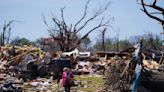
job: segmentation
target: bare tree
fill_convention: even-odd
[[[103,50],[105,51],[106,50],[105,45],[105,35],[107,28],[104,28],[102,31],[102,40]]]
[[[119,41],[120,37],[119,39],[120,35],[120,30],[117,31],[116,44],[116,51],[119,51]]]
[[[4,43],[9,43],[10,37],[11,28],[11,24],[15,21],[13,20],[12,20],[7,23],[5,22],[2,29],[1,38],[1,46],[4,46],[6,44]],[[7,34],[8,32],[8,36]]]
[[[101,18],[97,23],[97,25],[92,27],[92,28],[88,30],[86,34],[81,35],[81,37],[78,36],[79,32],[80,32],[88,25],[89,25],[90,22],[96,20],[94,19],[98,19],[100,16],[101,15],[108,9],[110,3],[109,2],[102,8],[100,8],[94,12],[93,16],[91,16],[91,17],[87,19],[88,10],[88,6],[91,1],[92,0],[88,0],[85,5],[84,11],[82,16],[74,25],[72,24],[68,25],[65,20],[64,15],[64,11],[65,7],[63,8],[61,8],[61,19],[54,17],[52,19],[56,26],[56,28],[55,29],[50,27],[49,26],[46,21],[45,17],[42,18],[44,18],[44,22],[47,26],[49,28],[48,30],[50,34],[53,38],[53,39],[57,41],[59,45],[61,50],[63,51],[67,51],[71,50],[75,48],[81,43],[83,39],[87,37],[89,34],[95,30],[105,27],[111,26],[109,25],[110,21],[114,18],[109,18],[109,19],[105,21],[105,17],[104,16],[102,17]],[[53,35],[56,34],[58,35]]]
[[[15,20],[11,20],[8,22],[5,21],[3,26],[1,30],[3,31],[0,33],[0,45],[3,46],[6,44],[9,44],[10,40],[11,32],[11,24],[14,22],[21,23],[23,22]]]
[[[148,0],[147,1],[146,3],[144,0],[137,0],[139,4],[143,5],[142,6],[142,9],[141,10],[149,17],[157,21],[162,25],[163,31],[161,34],[164,34],[164,7],[160,6],[159,7],[158,0],[150,0],[151,1]],[[149,1],[150,3],[147,2]]]

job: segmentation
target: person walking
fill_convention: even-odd
[[[62,83],[65,90],[65,92],[70,92],[70,87],[71,89],[73,79],[73,75],[69,68],[65,67],[63,70],[62,79]]]

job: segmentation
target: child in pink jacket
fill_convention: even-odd
[[[71,84],[73,79],[73,75],[69,68],[65,67],[63,70],[62,79],[62,84],[65,90],[65,92],[70,92]]]

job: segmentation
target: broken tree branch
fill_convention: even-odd
[[[164,8],[157,5],[157,0],[155,0],[151,3],[153,4],[147,4],[143,1],[145,0],[139,0],[141,1],[137,4],[143,5],[142,6],[141,12],[142,11],[149,17],[161,23],[163,30],[163,34],[164,32]],[[159,13],[153,12],[149,12],[149,9],[146,8],[150,8],[153,9]],[[160,13],[161,16],[159,16]]]
[[[79,28],[77,29],[76,33],[77,33],[85,27],[88,23],[96,18],[102,14],[108,9],[110,2],[108,2],[105,6],[105,7],[100,9],[97,11],[95,11],[95,13],[92,17],[85,21],[83,25]]]
[[[150,16],[149,17],[154,19],[160,22],[162,22],[162,19],[159,18],[150,14],[147,10],[146,8],[143,0],[141,0],[142,5],[143,9],[140,9],[148,15],[146,16]]]
[[[82,20],[86,17],[87,13],[88,5],[91,0],[88,0],[85,6],[84,13],[81,19],[75,24],[74,28],[74,32],[76,32],[76,26],[80,23],[81,23]]]
[[[61,26],[63,29],[63,31],[64,29],[66,33],[67,31],[67,25],[64,18],[64,11],[65,7],[61,8],[61,13],[62,21],[61,25],[63,26]]]
[[[87,32],[82,38],[78,40],[78,46],[80,44],[82,40],[88,36],[91,32],[101,27],[109,26],[111,25],[108,25],[111,20],[112,19],[110,19],[104,23],[103,22],[104,18],[102,18],[99,24]]]

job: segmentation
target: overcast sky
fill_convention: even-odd
[[[19,36],[20,37],[26,37],[27,39],[34,40],[41,37],[48,37],[47,27],[44,25],[41,14],[44,14],[47,20],[50,25],[53,23],[49,21],[52,16],[51,12],[55,16],[60,17],[60,8],[64,7],[65,6],[66,7],[64,11],[65,17],[66,20],[68,24],[72,23],[73,25],[82,15],[84,10],[84,6],[87,0],[0,0],[0,29],[3,25],[4,21],[17,20],[22,21],[22,23],[13,23],[12,26],[12,38]],[[161,31],[162,33],[162,27],[156,21],[151,19],[145,15],[141,10],[140,12],[140,5],[136,4],[136,0],[92,0],[92,2],[90,2],[89,13],[88,18],[91,14],[92,10],[104,5],[105,4],[109,1],[111,1],[111,3],[108,10],[107,10],[103,16],[107,18],[114,17],[114,21],[110,23],[114,28],[115,30],[120,31],[120,37],[121,39],[128,38],[131,36],[136,35],[142,35],[148,32],[151,32],[155,34],[160,34]],[[112,30],[114,29],[108,28],[107,36],[111,37],[115,37],[118,33]],[[91,39],[93,40],[97,38],[98,34],[100,34],[100,32],[96,31],[94,33],[90,35]],[[89,28],[93,26],[97,22],[93,22],[84,30],[82,31],[80,35],[84,34]],[[162,4],[160,5],[164,6],[164,0],[163,1],[161,0]]]

